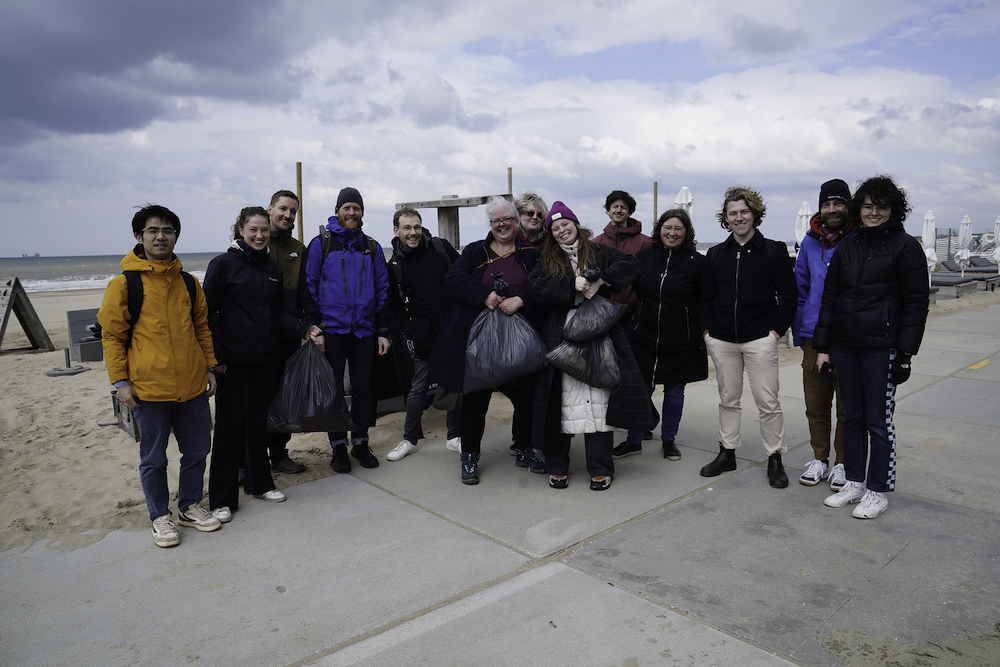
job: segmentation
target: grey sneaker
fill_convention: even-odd
[[[836,491],[834,492],[841,490],[846,483],[846,474],[843,464],[836,464],[830,472],[829,479],[831,490]]]
[[[866,490],[864,482],[857,482],[847,481],[842,489],[837,493],[828,497],[823,501],[826,506],[838,508],[843,507],[855,502],[859,502],[865,494]]]
[[[180,543],[180,537],[175,525],[170,514],[166,514],[156,518],[152,523],[152,533],[154,542],[157,546],[165,548],[175,546]]]
[[[184,510],[179,512],[177,523],[182,526],[193,527],[202,532],[211,532],[217,530],[221,527],[221,522],[199,504],[192,504]]]

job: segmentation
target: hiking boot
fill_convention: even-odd
[[[787,488],[789,481],[787,475],[784,470],[780,452],[776,452],[768,456],[768,461],[767,474],[769,481],[769,485],[773,488]]]
[[[859,502],[865,494],[866,490],[864,482],[847,481],[840,491],[833,495],[827,497],[824,501],[825,506],[839,508],[855,502]]]
[[[875,518],[888,509],[887,494],[867,490],[865,494],[862,498],[858,506],[852,513],[853,517],[861,519],[871,519]]]
[[[531,473],[544,474],[546,471],[545,464],[537,456],[534,449],[529,449],[525,451],[518,451],[515,462],[518,467],[527,468]]]
[[[179,511],[177,523],[182,526],[193,527],[202,532],[211,532],[221,528],[221,522],[199,504],[192,504],[182,511]]]
[[[712,477],[720,475],[723,472],[736,470],[737,466],[735,454],[735,450],[725,448],[720,441],[720,451],[716,458],[711,462],[703,467],[699,474],[704,477]]]
[[[829,467],[826,461],[812,460],[808,465],[804,473],[801,475],[799,480],[801,484],[811,486],[819,484],[827,475]]]
[[[336,473],[349,473],[351,470],[351,464],[347,453],[346,444],[338,444],[333,447],[332,456],[330,466]]]
[[[170,514],[166,514],[156,518],[152,523],[152,533],[155,545],[164,548],[176,546],[180,543],[180,537],[175,525]]]
[[[403,439],[394,449],[387,454],[386,459],[390,461],[396,461],[403,458],[417,449],[417,446],[406,439]]]
[[[373,454],[367,443],[363,443],[352,446],[351,455],[358,460],[360,465],[365,468],[375,468],[379,466],[378,460]]]
[[[479,483],[478,470],[478,464],[480,457],[480,452],[463,452],[461,455],[461,478],[463,484],[474,485]]]
[[[681,459],[681,453],[675,444],[674,440],[665,440],[662,445],[663,453],[663,457],[672,461],[676,461]]]
[[[289,457],[284,457],[286,458],[271,462],[271,470],[277,472],[289,474],[295,474],[303,472],[306,468],[306,466],[293,460]]]
[[[612,450],[612,459],[618,459],[632,455],[642,454],[642,447],[641,443],[635,444],[629,443],[628,441],[624,441],[617,446]]]
[[[836,464],[830,473],[829,479],[831,490],[836,491],[834,492],[841,490],[846,483],[846,476],[845,469],[843,464]]]

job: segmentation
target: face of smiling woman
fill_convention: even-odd
[[[241,231],[244,240],[249,246],[255,250],[262,250],[267,247],[269,241],[270,231],[270,224],[268,219],[262,216],[252,216],[244,225]]]
[[[666,248],[671,249],[676,249],[680,247],[686,238],[686,229],[682,221],[677,217],[666,219],[660,229],[660,238]]]
[[[860,217],[865,227],[876,227],[888,222],[891,216],[891,207],[881,204],[876,204],[872,202],[871,198],[866,196],[860,210]]]
[[[577,226],[570,218],[561,218],[551,223],[550,232],[555,240],[559,243],[565,245],[571,245],[576,241],[578,234]]]

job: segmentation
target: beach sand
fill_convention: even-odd
[[[113,530],[148,531],[149,521],[138,475],[138,445],[116,426],[101,427],[97,423],[113,420],[110,387],[103,362],[82,363],[93,370],[72,376],[46,377],[45,371],[64,366],[64,347],[69,346],[66,311],[100,307],[102,296],[100,289],[75,292],[34,293],[29,298],[57,348],[55,352],[32,351],[16,317],[11,316],[0,352],[0,377],[3,383],[0,416],[0,552],[26,548],[43,539],[47,548],[68,551],[97,542]],[[308,466],[305,472],[295,475],[275,474],[275,483],[282,489],[335,474],[329,467],[330,451],[325,434],[295,434],[289,444],[292,457]],[[381,417],[370,433],[372,450],[385,466],[384,456],[401,440],[403,413],[394,413]],[[941,300],[931,306],[929,319],[965,310],[980,310],[1000,303],[1000,293],[980,292],[957,299]],[[444,413],[431,409],[422,421],[428,446],[440,446],[446,432]],[[502,395],[494,397],[487,428],[510,422],[510,404]],[[170,444],[168,478],[176,502],[178,457],[175,444]],[[800,363],[801,355],[798,349],[781,347],[782,366]],[[458,462],[449,474],[458,475]],[[790,419],[805,419],[797,413]]]

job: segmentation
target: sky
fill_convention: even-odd
[[[669,209],[682,185],[694,195],[693,219],[699,242],[718,242],[727,236],[714,217],[727,186],[747,185],[763,193],[768,209],[761,230],[768,237],[792,241],[796,215],[804,201],[815,213],[820,183],[840,177],[854,187],[867,177],[887,173],[907,190],[913,209],[906,228],[919,236],[925,212],[932,209],[939,227],[956,227],[967,214],[975,231],[993,230],[1000,204],[1000,2],[732,0],[451,1],[193,0],[153,3],[124,0],[35,0],[4,3],[0,34],[0,203],[1,256],[123,254],[134,244],[129,222],[137,207],[152,201],[174,210],[183,222],[177,252],[222,252],[241,207],[266,204],[277,189],[295,189],[295,162],[302,162],[304,227],[307,242],[332,213],[341,187],[357,187],[365,198],[365,230],[386,246],[392,234],[391,217],[397,203],[507,193],[507,169],[512,168],[514,194],[534,190],[550,204],[560,199],[597,233],[608,223],[603,200],[614,189],[628,190],[639,203],[634,217],[652,228],[654,182],[660,212]],[[483,239],[489,229],[482,207],[461,209],[461,242]],[[436,234],[436,213],[428,208],[423,221]]]

